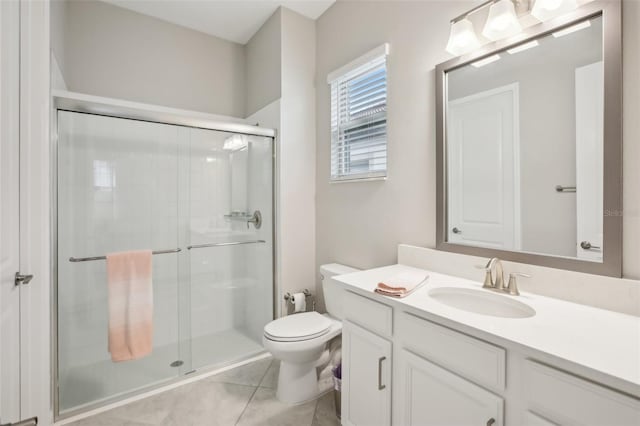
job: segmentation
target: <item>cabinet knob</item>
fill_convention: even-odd
[[[456,234],[461,234],[462,232],[462,230],[458,229],[460,228],[454,227],[452,230],[453,233]]]
[[[495,424],[495,420],[494,418],[490,418],[486,423],[486,426],[491,426]]]

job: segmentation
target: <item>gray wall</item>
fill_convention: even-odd
[[[69,90],[84,93],[237,117],[245,117],[245,62],[243,46],[131,11],[94,0],[89,1],[69,0],[66,5],[66,13],[55,12],[52,16],[52,45]],[[63,28],[62,41],[58,32]],[[53,9],[59,9],[61,5],[55,5]]]
[[[640,61],[640,3],[636,0],[623,0],[623,83],[624,87],[623,106],[623,136],[624,140],[623,175],[624,206],[623,219],[623,265],[624,275],[630,278],[640,279],[640,133]]]
[[[317,266],[326,262],[337,261],[361,268],[368,268],[396,262],[396,245],[401,242],[426,247],[435,247],[435,65],[451,57],[444,51],[449,33],[449,19],[467,10],[474,3],[462,1],[396,2],[338,1],[317,22],[316,91],[317,119],[317,228]],[[384,42],[389,42],[391,51],[388,61],[388,179],[383,181],[329,184],[330,144],[330,92],[325,80],[328,73]],[[640,7],[636,1],[624,1],[625,77],[625,151],[624,276],[640,279],[640,174],[637,166],[640,162],[639,137],[640,93],[637,78],[640,73],[638,45],[640,41]]]
[[[279,261],[282,265],[280,277],[282,291],[300,292],[307,288],[313,289],[317,270],[315,266],[316,232],[315,167],[316,146],[315,141],[315,22],[293,11],[282,8],[282,89],[279,136],[279,172],[280,256]]]
[[[278,8],[245,46],[246,74],[246,112],[245,116],[249,116],[281,97],[281,77],[282,69],[281,60],[282,54],[281,50],[282,8]]]
[[[50,4],[50,18],[51,22],[50,29],[50,40],[52,53],[55,57],[61,72],[64,74],[64,69],[62,69],[65,52],[64,30],[67,25],[66,12],[67,14],[67,2],[60,0],[53,0]]]
[[[433,248],[435,240],[435,65],[449,58],[444,49],[447,43],[450,19],[470,8],[471,2],[432,1],[428,2],[363,1],[354,2],[338,1],[317,20],[316,92],[317,142],[316,184],[317,192],[317,265],[334,261],[360,268],[366,268],[395,263],[398,242]],[[326,81],[327,74],[385,42],[391,44],[388,60],[388,177],[386,181],[343,183],[330,183],[330,91]]]

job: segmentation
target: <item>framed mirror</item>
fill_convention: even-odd
[[[440,64],[437,70],[437,249],[611,276],[621,276],[622,242],[622,191],[621,24],[620,1],[594,1],[565,16],[529,28],[516,38],[485,46],[481,51]]]

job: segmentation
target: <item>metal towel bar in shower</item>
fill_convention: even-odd
[[[97,256],[93,257],[88,257],[80,258],[70,257],[69,260],[71,262],[82,262],[100,260],[106,260],[106,256]],[[153,255],[173,253],[177,253],[182,251],[182,249],[180,248],[176,248],[174,249],[160,250],[152,251]]]
[[[247,244],[265,243],[267,241],[263,240],[250,240],[248,241],[223,242],[218,243],[214,243],[194,245],[187,246],[188,250],[200,248],[227,246]]]

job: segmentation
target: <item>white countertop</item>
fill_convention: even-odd
[[[398,307],[451,327],[461,326],[461,331],[469,332],[468,327],[479,331],[480,337],[485,333],[500,340],[516,344],[587,369],[608,385],[640,397],[640,317],[632,316],[528,293],[524,293],[514,298],[534,308],[537,315],[527,318],[503,318],[477,314],[445,305],[429,296],[429,290],[438,287],[455,287],[481,289],[482,283],[426,270],[430,277],[426,284],[407,297],[400,299],[383,296],[373,292],[378,283],[405,271],[415,271],[420,269],[402,265],[393,265],[332,277],[337,281],[344,284],[347,289],[363,294],[387,304]],[[479,279],[484,278],[484,271],[478,271]],[[503,297],[515,297],[493,293]]]

